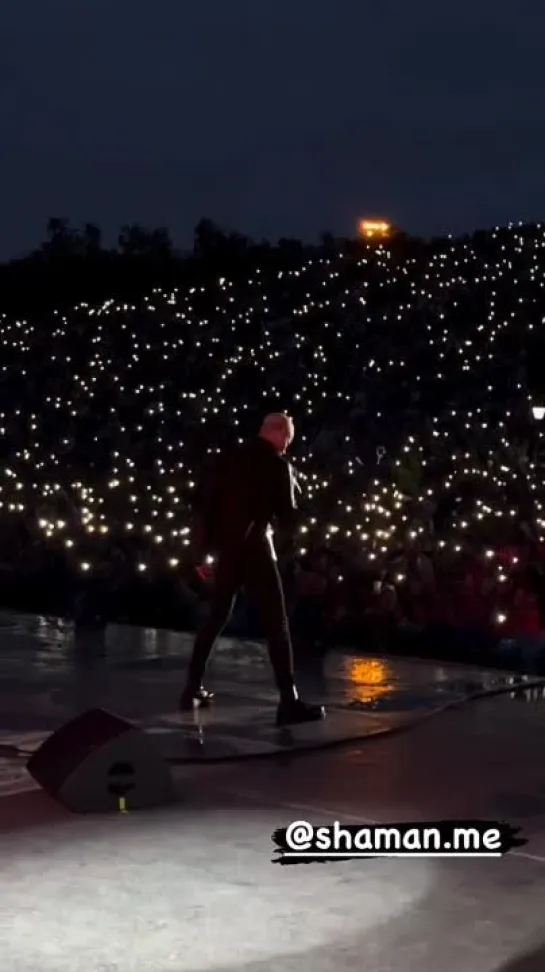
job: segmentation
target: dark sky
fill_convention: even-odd
[[[27,250],[42,240],[49,215],[68,217],[74,224],[95,220],[109,237],[124,222],[169,226],[178,245],[187,244],[201,215],[260,238],[293,235],[312,240],[323,230],[349,234],[361,215],[381,215],[414,232],[461,231],[483,225],[545,217],[545,3],[532,0],[198,0],[5,0],[0,17],[0,116],[3,134],[0,220],[0,259]]]

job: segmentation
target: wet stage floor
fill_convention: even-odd
[[[265,654],[259,646],[224,642],[219,648],[210,671],[210,687],[217,691],[217,705],[202,725],[178,719],[176,704],[191,643],[185,635],[110,627],[104,640],[90,634],[75,639],[71,627],[45,619],[0,615],[0,743],[31,749],[74,715],[99,704],[154,733],[167,753],[180,759],[174,771],[181,803],[162,810],[104,817],[74,817],[36,788],[19,759],[0,760],[0,896],[2,968],[27,972],[208,970],[324,972],[329,969],[380,972],[544,972],[545,936],[542,917],[545,892],[545,708],[542,689],[523,690],[508,673],[338,653],[301,677],[307,696],[325,701],[331,713],[323,725],[296,729],[287,739],[274,728],[275,703]],[[501,860],[373,860],[282,868],[272,864],[271,832],[298,818],[317,824],[428,821],[453,817],[504,820],[522,827],[529,843]],[[300,759],[240,759],[306,748]],[[506,693],[463,704],[464,699],[503,689]],[[349,747],[325,748],[332,743],[349,740]]]
[[[513,677],[502,673],[360,656],[339,652],[305,667],[297,679],[303,696],[326,703],[329,717],[322,723],[279,732],[274,725],[276,699],[265,650],[256,642],[221,641],[211,664],[207,685],[217,693],[213,708],[201,714],[182,717],[176,707],[191,647],[191,638],[187,635],[111,625],[104,634],[86,631],[76,636],[71,625],[56,620],[0,615],[0,741],[34,750],[53,731],[86,709],[98,706],[111,711],[155,735],[166,756],[188,762],[235,760],[250,756],[267,756],[287,750],[320,748],[397,729],[449,705],[513,682]],[[4,792],[13,774],[12,761],[4,761]],[[21,785],[33,786],[31,781],[21,772]]]

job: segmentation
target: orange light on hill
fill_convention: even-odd
[[[386,221],[380,220],[375,220],[363,219],[360,223],[360,233],[367,238],[384,238],[390,236],[392,228],[391,224]]]

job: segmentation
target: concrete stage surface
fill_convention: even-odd
[[[274,699],[263,648],[224,641],[211,665],[210,686],[217,691],[217,707],[202,723],[178,719],[174,711],[191,641],[183,635],[118,627],[75,638],[71,626],[47,619],[2,615],[0,621],[0,745],[34,749],[50,732],[90,706],[101,705],[154,733],[166,753],[173,758],[179,802],[165,809],[100,817],[71,815],[37,788],[24,769],[24,761],[7,754],[0,762],[0,955],[5,972],[155,972],[204,970],[325,972],[332,969],[383,972],[545,972],[545,766],[545,703],[542,688],[528,688],[507,673],[335,653],[300,676],[308,697],[323,699],[332,711],[325,724],[281,734],[274,729]],[[521,826],[528,843],[501,859],[382,859],[283,867],[273,864],[272,832],[296,819],[318,824],[429,821],[447,818],[500,820]]]

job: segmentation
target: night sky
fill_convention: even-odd
[[[0,117],[3,130],[0,241],[0,259],[24,252],[43,240],[48,216],[66,217],[76,225],[90,220],[102,226],[108,243],[122,223],[169,227],[178,246],[189,244],[195,224],[201,216],[257,237],[295,236],[312,241],[324,230],[350,235],[362,215],[381,215],[411,232],[429,234],[545,217],[545,73],[545,5],[537,0],[444,0],[200,0],[6,0],[0,19]]]

